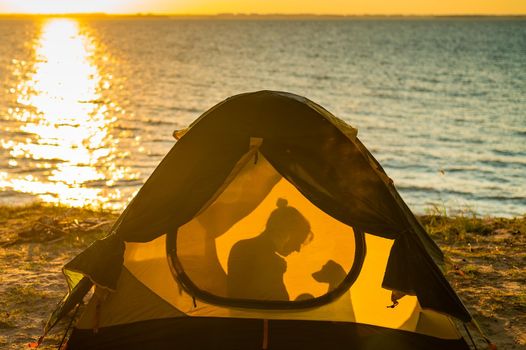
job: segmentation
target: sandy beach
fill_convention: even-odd
[[[1,207],[0,212],[0,296],[0,348],[15,349],[27,348],[27,344],[36,340],[41,334],[47,318],[67,291],[67,286],[61,271],[62,265],[103,234],[118,216],[108,212],[99,212],[75,208],[56,207],[36,205],[22,208]],[[60,341],[66,324],[60,324],[41,346],[42,349],[55,349]]]
[[[8,349],[27,348],[27,344],[38,339],[49,314],[66,292],[66,284],[61,272],[62,265],[96,239],[103,236],[117,217],[117,213],[76,208],[34,205],[26,207],[0,207],[0,295],[0,347]],[[454,217],[447,217],[438,212],[420,218],[430,234],[443,250],[447,259],[446,276],[474,316],[487,336],[501,349],[526,349],[526,277],[524,273],[526,265],[526,218],[505,219],[501,218],[479,218],[470,213]],[[67,320],[58,325],[42,344],[41,349],[54,349],[61,339],[68,322]],[[472,333],[480,348],[486,347],[476,333]]]

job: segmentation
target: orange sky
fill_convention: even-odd
[[[235,13],[259,13],[263,14],[274,13],[292,14],[296,13],[329,14],[411,14],[419,15],[438,14],[526,14],[526,0],[327,0],[323,1],[317,0],[0,0],[0,13],[78,13],[91,12],[126,13],[197,14]]]

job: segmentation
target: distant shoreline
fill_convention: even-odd
[[[416,19],[526,19],[526,14],[514,15],[485,15],[481,14],[443,15],[404,15],[400,14],[394,15],[376,15],[372,14],[354,15],[318,14],[244,14],[228,13],[204,15],[196,14],[161,14],[147,13],[125,14],[90,13],[52,14],[30,14],[12,13],[10,14],[0,14],[0,19],[33,18],[59,17],[94,18],[111,18],[134,19],[138,18],[145,19],[155,19],[159,18],[163,19],[200,20],[208,20],[212,19],[223,20],[342,20],[365,19],[405,19],[409,20]]]

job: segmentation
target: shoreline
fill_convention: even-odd
[[[39,336],[48,317],[67,290],[66,283],[61,272],[62,266],[96,239],[101,238],[117,218],[119,213],[103,210],[34,204],[29,206],[0,206],[0,293],[3,297],[0,301],[0,347],[10,349],[25,347]],[[513,218],[479,218],[471,214],[453,217],[437,214],[419,216],[420,221],[446,256],[445,275],[488,337],[501,349],[526,349],[526,276],[524,272],[526,265],[526,216]],[[65,324],[59,324],[46,338],[40,349],[54,349],[62,337]],[[472,332],[481,349],[486,345]]]

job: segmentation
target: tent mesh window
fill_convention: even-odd
[[[364,249],[364,238],[362,233],[326,214],[304,197],[293,185],[280,175],[264,157],[256,151],[249,153],[239,161],[226,183],[196,217],[167,237],[167,249],[173,272],[185,289],[191,294],[213,303],[261,308],[302,308],[326,303],[344,294],[357,278],[363,261]]]

